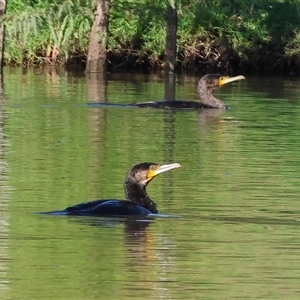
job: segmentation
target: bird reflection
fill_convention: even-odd
[[[127,274],[128,281],[132,283],[133,289],[135,285],[139,287],[141,283],[147,283],[147,291],[152,294],[154,293],[157,299],[163,295],[164,298],[170,298],[170,290],[165,286],[165,281],[170,280],[170,274],[174,272],[175,264],[172,260],[173,256],[171,252],[174,248],[171,237],[162,232],[157,232],[157,227],[151,227],[155,223],[159,221],[160,215],[153,217],[148,215],[147,217],[138,217],[110,218],[73,216],[68,218],[69,221],[78,222],[85,225],[97,227],[103,229],[98,231],[101,237],[104,229],[105,231],[112,227],[117,227],[122,230],[124,234],[118,252],[113,254],[115,264],[119,263],[122,269],[122,274]],[[101,256],[99,268],[102,267],[103,257]],[[136,283],[136,274],[139,274],[138,282]],[[172,216],[162,216],[163,217],[174,217]],[[99,261],[95,261],[96,266]]]
[[[139,216],[117,217],[87,217],[89,218],[83,217],[69,217],[72,221],[81,223],[82,224],[86,224],[91,226],[100,227],[115,227],[120,225],[124,225],[124,231],[127,232],[134,231],[138,231],[142,230],[143,232],[155,219],[153,215],[153,217],[148,215],[149,216]]]
[[[224,113],[224,110],[212,109],[208,109],[206,110],[202,110],[198,111],[198,117],[199,125],[202,127],[214,127],[214,126],[219,124],[220,120],[220,115]]]
[[[124,225],[124,240],[129,257],[133,255],[137,258],[141,258],[141,263],[148,263],[145,261],[145,257],[149,257],[149,252],[150,246],[153,242],[153,239],[151,238],[151,234],[148,230],[151,224],[155,222],[155,218],[150,216],[145,217],[143,216],[138,218],[136,217],[126,217],[124,218],[120,217],[112,218],[98,217],[96,218],[92,217],[86,218],[82,217],[78,217],[70,218],[72,221],[96,227],[106,227],[108,228],[120,226]]]

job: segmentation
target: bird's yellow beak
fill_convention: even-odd
[[[150,169],[148,173],[147,178],[148,181],[153,179],[155,177],[161,173],[171,170],[175,168],[178,168],[182,166],[178,163],[171,163],[173,164],[156,165],[154,165],[150,166]]]
[[[240,75],[239,76],[231,77],[225,77],[223,76],[219,78],[219,86],[223,86],[225,84],[235,81],[240,80],[244,80],[245,78],[244,76]]]

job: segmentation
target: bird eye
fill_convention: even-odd
[[[157,169],[157,166],[156,165],[152,165],[148,168],[151,170],[153,170]]]

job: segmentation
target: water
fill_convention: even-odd
[[[300,289],[300,218],[299,199],[300,165],[299,80],[289,78],[252,78],[217,89],[215,94],[232,108],[223,113],[106,107],[86,107],[87,102],[104,102],[124,104],[163,99],[175,91],[165,91],[165,79],[159,75],[108,74],[108,85],[101,77],[79,76],[51,71],[44,73],[32,71],[26,73],[19,69],[5,69],[4,92],[1,96],[0,139],[0,299],[299,299]],[[148,187],[148,192],[165,216],[158,218],[131,220],[112,218],[58,217],[34,214],[34,212],[62,209],[70,205],[93,199],[106,198],[124,199],[123,182],[128,168],[141,160],[162,163],[179,162],[183,167],[163,174],[154,179]],[[181,76],[176,80],[176,99],[197,100],[196,87],[197,78]]]

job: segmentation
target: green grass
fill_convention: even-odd
[[[178,6],[178,64],[179,68],[196,69],[216,69],[220,71],[240,70],[246,72],[297,72],[300,68],[300,0],[288,1],[270,1],[253,0],[248,2],[243,0],[217,0],[213,1],[181,0]],[[93,19],[94,1],[73,0],[57,1],[30,1],[10,0],[6,17],[6,47],[5,58],[7,63],[28,65],[39,64],[64,64],[68,62],[77,63],[85,60],[89,42],[91,26]],[[108,56],[111,67],[123,67],[160,68],[163,64],[165,41],[165,2],[158,0],[112,0],[111,4],[108,43]]]

